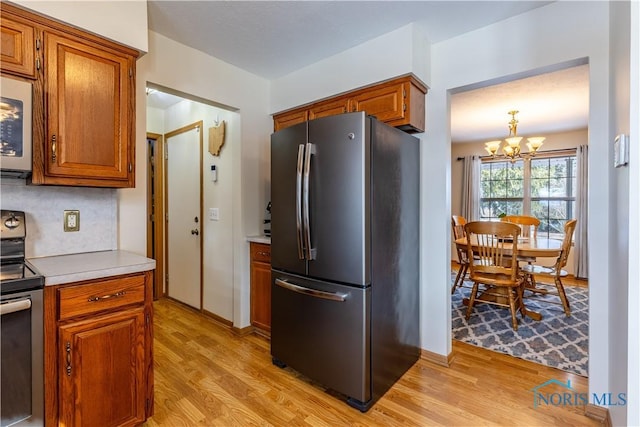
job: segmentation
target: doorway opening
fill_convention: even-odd
[[[585,207],[578,207],[580,180],[577,176],[577,153],[588,145],[589,79],[588,62],[584,60],[568,64],[560,64],[553,69],[529,74],[524,78],[481,83],[453,90],[451,97],[451,214],[470,221],[485,220],[499,220],[498,213],[535,216],[543,222],[537,236],[561,240],[564,223],[576,217],[576,212]],[[464,304],[470,293],[468,275],[462,287],[452,288],[451,326],[453,339],[557,368],[586,377],[588,357],[589,292],[588,281],[575,278],[580,268],[574,260],[577,251],[576,244],[587,245],[574,238],[566,268],[571,277],[561,279],[570,299],[571,315],[567,316],[558,298],[545,298],[547,302],[525,297],[525,305],[542,312],[542,319],[537,321],[518,315],[519,328],[515,332],[511,326],[509,309],[483,304],[472,307],[470,318],[466,319],[467,308]],[[508,112],[512,110],[519,110],[519,136],[545,136],[544,145],[536,156],[529,159],[491,159],[485,150],[485,142],[508,137]],[[459,267],[458,253],[452,239],[450,248],[452,263],[452,285]],[[551,267],[557,259],[555,254],[553,258],[536,258],[535,264]],[[569,108],[566,102],[571,96],[577,103]],[[559,106],[566,111],[560,113],[550,111]],[[475,120],[485,126],[470,126]],[[541,276],[537,280],[543,283],[550,281]],[[503,313],[509,321],[502,322]]]
[[[240,115],[235,108],[153,84],[147,83],[147,122],[149,157],[147,198],[148,202],[148,251],[157,262],[156,297],[172,297],[187,304],[225,324],[232,325],[234,306],[234,287],[237,280],[234,274],[234,252],[236,246],[234,238],[239,222],[237,211],[239,204],[238,177],[237,173],[240,153]],[[186,258],[190,261],[197,258],[199,272],[196,277],[188,278],[186,274],[179,274],[177,278],[169,278],[178,267],[172,266],[172,258],[185,253],[190,245],[195,242],[199,244],[199,253]],[[176,165],[176,157],[183,154],[172,155],[170,148],[178,140],[189,135],[198,140],[193,149],[185,151],[197,158],[190,167]],[[184,206],[183,199],[187,191],[195,191],[199,205],[195,212],[171,215],[171,208]],[[187,282],[185,286],[196,286],[200,295],[186,302],[172,295],[181,282]],[[168,242],[172,224],[189,226],[182,231],[186,240],[173,250]],[[181,184],[180,190],[172,196],[168,184],[171,179],[170,174],[177,169],[179,178],[191,175],[190,182]],[[222,145],[218,144],[223,124],[224,128]]]
[[[147,257],[151,258],[156,260],[156,268],[154,278],[153,295],[155,301],[164,296],[164,289],[163,285],[165,276],[164,261],[165,256],[164,251],[164,188],[163,184],[164,170],[164,139],[163,135],[149,132],[147,135],[147,211],[148,215],[147,222]]]

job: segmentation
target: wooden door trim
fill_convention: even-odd
[[[164,296],[165,271],[164,270],[164,245],[165,241],[164,234],[164,228],[166,212],[164,202],[164,192],[163,183],[165,182],[164,161],[165,152],[164,147],[164,135],[147,132],[147,140],[151,139],[156,141],[155,148],[155,171],[153,184],[154,186],[153,190],[156,197],[155,204],[155,226],[150,231],[151,193],[151,186],[149,168],[150,160],[147,155],[147,164],[148,168],[147,179],[147,222],[148,226],[147,241],[147,256],[150,257],[155,253],[156,266],[153,284],[154,294],[156,299]],[[151,249],[152,241],[150,232],[156,235],[155,243]]]
[[[168,138],[196,129],[199,134],[199,172],[200,180],[199,185],[200,189],[199,200],[199,215],[200,233],[199,237],[200,255],[200,273],[199,278],[200,304],[199,311],[202,312],[203,308],[203,236],[204,236],[203,200],[203,119],[164,134],[164,141],[168,144]],[[163,179],[164,189],[164,207],[165,217],[164,219],[165,229],[168,229],[166,214],[169,206],[168,187]],[[164,242],[165,248],[166,272],[166,277],[168,277],[169,267],[168,268],[169,256],[168,232],[166,233]],[[168,296],[170,283],[166,282],[165,292]],[[164,164],[165,173],[167,169],[167,159],[163,154]]]

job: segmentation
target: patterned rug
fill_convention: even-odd
[[[580,375],[588,377],[588,288],[564,286],[571,307],[571,317],[565,317],[562,305],[543,303],[544,298],[559,302],[558,296],[544,295],[536,296],[537,300],[524,297],[527,308],[542,314],[542,321],[536,321],[528,317],[523,318],[518,314],[518,331],[513,331],[509,309],[487,304],[476,304],[469,319],[465,319],[466,307],[462,302],[462,298],[468,298],[472,283],[465,280],[465,287],[459,287],[452,296],[452,330],[453,338],[467,343]],[[539,284],[539,286],[555,290],[555,286]],[[452,275],[452,283],[456,275]]]

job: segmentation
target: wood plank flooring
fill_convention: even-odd
[[[144,425],[148,427],[163,426],[392,426],[420,426],[533,425],[591,426],[600,423],[583,415],[584,407],[534,406],[532,388],[548,380],[571,381],[571,386],[578,392],[587,392],[587,379],[560,371],[454,341],[454,358],[449,369],[420,359],[365,415],[350,407],[332,393],[288,368],[283,370],[271,364],[269,340],[257,335],[237,336],[227,327],[173,301],[163,299],[154,303],[155,414]]]

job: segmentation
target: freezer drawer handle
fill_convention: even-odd
[[[299,293],[329,300],[343,302],[347,300],[348,294],[344,293],[334,293],[322,291],[317,290],[304,287],[291,283],[286,280],[276,279],[275,284],[283,288]]]
[[[298,256],[300,260],[304,259],[303,244],[302,214],[302,181],[303,167],[304,147],[301,143],[298,148],[297,166],[296,183],[296,220],[297,240]]]
[[[30,309],[31,307],[31,299],[23,299],[25,300],[20,300],[12,302],[4,303],[0,304],[0,316],[3,315]]]

